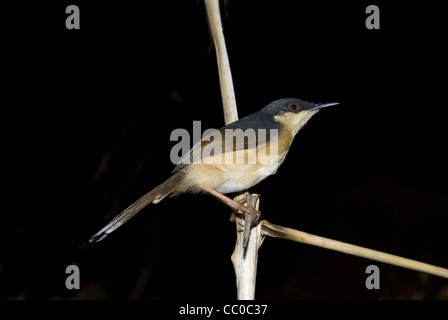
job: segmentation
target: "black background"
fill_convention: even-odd
[[[1,63],[2,197],[0,233],[0,296],[6,299],[234,299],[236,294],[234,273],[230,259],[235,241],[235,225],[227,221],[231,210],[206,195],[183,195],[149,207],[98,245],[88,245],[86,240],[112,217],[168,177],[174,165],[170,161],[170,132],[179,127],[192,132],[193,120],[201,120],[203,129],[224,125],[215,53],[211,44],[203,1],[181,1],[113,2],[63,2],[52,4],[18,4],[1,7]],[[317,114],[297,136],[288,157],[278,172],[250,190],[261,194],[262,216],[272,223],[446,267],[448,263],[445,219],[448,213],[446,154],[446,33],[443,29],[442,8],[430,2],[416,5],[405,2],[295,2],[231,1],[223,12],[224,27],[240,118],[281,97],[296,97],[315,102],[341,102]],[[256,297],[260,299],[448,299],[448,282],[444,279],[335,252],[268,237],[260,250]],[[65,289],[65,267],[76,263],[81,270],[81,291]],[[81,30],[65,29],[66,6],[73,3],[80,7]],[[381,290],[367,290],[365,268],[372,263],[380,266]],[[365,29],[366,8],[371,3],[380,7],[380,30]]]

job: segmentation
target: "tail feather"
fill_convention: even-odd
[[[121,226],[129,220],[136,214],[152,202],[157,203],[167,196],[172,193],[179,182],[181,178],[180,174],[175,174],[167,180],[143,196],[138,200],[118,215],[105,226],[89,239],[89,242],[92,243],[98,242],[102,240],[109,234]]]

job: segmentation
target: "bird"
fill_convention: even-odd
[[[179,160],[168,179],[147,193],[114,218],[89,239],[90,243],[98,242],[114,231],[151,203],[156,204],[168,196],[176,196],[183,193],[207,193],[236,211],[254,216],[258,216],[258,210],[229,198],[226,194],[240,192],[251,188],[270,175],[275,173],[278,167],[283,163],[297,133],[315,114],[323,108],[340,103],[314,103],[295,98],[284,98],[273,101],[260,110],[212,132],[204,137],[197,143]]]

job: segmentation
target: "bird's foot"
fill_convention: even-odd
[[[252,220],[258,223],[260,214],[258,210],[257,210],[251,206],[246,206],[247,200],[245,199],[239,200],[241,201],[236,201],[219,192],[215,190],[209,190],[208,193],[216,198],[228,206],[233,209],[233,214],[232,212],[231,221],[233,215],[247,214],[252,216]]]
[[[241,205],[240,209],[236,210],[234,209],[230,217],[230,221],[234,222],[237,216],[245,216],[245,220],[248,221],[248,216],[250,216],[250,220],[251,228],[257,225],[261,218],[261,211],[260,211],[249,205],[246,205],[248,201],[247,199],[242,199],[240,200],[236,200],[236,202],[240,205]]]

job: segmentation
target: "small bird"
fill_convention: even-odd
[[[298,131],[321,109],[338,103],[317,104],[294,98],[284,98],[272,102],[259,111],[231,123],[205,137],[193,146],[187,154],[183,156],[172,172],[171,176],[164,182],[146,194],[113,219],[108,224],[89,239],[90,243],[99,242],[130,219],[141,210],[151,203],[157,203],[169,195],[173,196],[187,192],[194,193],[201,192],[208,193],[234,210],[255,216],[259,215],[257,210],[229,198],[224,194],[240,192],[248,189],[257,184],[271,174],[275,173],[277,169],[283,162]],[[237,131],[246,135],[242,138],[247,137],[242,143],[235,143],[233,136],[227,139],[230,135]],[[255,138],[250,139],[249,131],[255,134]]]

